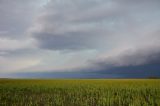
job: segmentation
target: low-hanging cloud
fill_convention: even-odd
[[[89,61],[90,65],[89,66],[90,69],[98,71],[97,70],[103,71],[101,70],[108,70],[113,68],[120,67],[138,66],[150,64],[160,64],[160,58],[159,60],[160,56],[160,46],[150,46],[147,48],[142,48],[140,47],[136,49],[127,49],[112,55],[107,55],[107,54],[102,57],[92,60]]]

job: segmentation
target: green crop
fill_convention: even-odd
[[[91,79],[93,80],[86,79],[80,80],[76,79],[76,80],[72,79],[52,80],[27,80],[23,79],[19,80],[14,79],[1,79],[0,82],[0,106],[160,106],[160,80],[153,80],[149,79],[139,80],[132,79],[128,80],[126,79],[109,80],[101,79],[97,80]]]

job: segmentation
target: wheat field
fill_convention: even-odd
[[[147,79],[44,79],[8,79],[1,79],[0,82],[0,106],[160,106],[160,80],[156,79],[155,80]]]

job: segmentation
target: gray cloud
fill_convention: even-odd
[[[106,34],[108,38],[112,32],[108,29],[107,28],[107,23],[112,24],[112,22],[108,22],[111,20],[106,20],[107,22],[108,23],[104,22],[107,17],[104,13],[108,11],[111,13],[114,12],[110,9],[107,9],[108,7],[105,8],[106,5],[103,4],[103,1],[100,2],[96,0],[92,1],[91,0],[85,1],[74,1],[70,0],[71,1],[62,1],[60,2],[52,1],[47,5],[49,6],[44,9],[44,13],[42,13],[35,24],[32,29],[32,33],[35,38],[39,41],[41,47],[44,48],[60,50],[67,49],[83,49],[85,48],[90,49],[94,49],[101,46],[105,40],[102,39],[106,39]],[[102,18],[100,17],[104,18],[104,21],[100,19]]]
[[[1,0],[0,3],[0,15],[1,13],[0,20],[0,32],[6,32],[4,33],[0,33],[0,37],[4,37],[15,38],[20,37],[24,38],[23,34],[27,31],[26,30],[30,25],[35,14],[37,7],[36,2],[37,0],[34,1],[30,0],[24,1],[26,0],[13,0],[15,1],[9,0]]]
[[[31,1],[33,0],[26,0],[28,1],[22,0],[13,0],[15,1],[9,0],[0,0],[0,56],[3,56],[7,54],[10,54],[15,51],[17,52],[22,49],[23,50],[30,48],[32,48],[36,46],[33,39],[27,36],[27,31],[30,27],[39,8],[41,3],[44,0],[38,0],[39,2],[39,4],[37,4],[37,0]]]
[[[60,1],[62,2],[51,1],[44,9],[44,13],[38,17],[37,23],[32,27],[31,33],[38,42],[40,47],[44,49],[58,50],[62,51],[63,50],[95,49],[99,52],[98,57],[102,57],[95,60],[89,61],[85,68],[79,68],[85,70],[89,70],[93,68],[93,70],[102,69],[107,69],[115,67],[128,66],[137,66],[151,63],[159,60],[159,51],[160,43],[159,30],[160,24],[159,20],[160,16],[159,8],[160,4],[158,0],[148,1],[150,0],[145,1],[143,0],[139,1],[123,0],[117,0],[109,1],[104,0],[96,1],[98,0],[76,1],[71,0],[69,1]]]
[[[104,70],[116,67],[121,67],[138,66],[150,64],[159,64],[160,32],[160,0],[87,0],[49,0],[51,1],[43,0],[0,0],[0,58],[1,60],[0,69],[12,70],[13,66],[13,70],[43,70],[66,70],[74,69],[72,70]],[[23,64],[21,67],[15,64],[20,64],[21,60]],[[31,62],[33,57],[35,57],[35,61]],[[9,64],[12,68],[7,68]],[[13,62],[18,59],[17,63]]]
[[[159,60],[160,56],[160,46],[150,46],[149,48],[145,48],[131,49],[125,50],[121,52],[114,55],[110,55],[99,58],[94,60],[90,60],[89,62],[90,64],[87,69],[98,70],[106,70],[106,71],[111,69],[114,68],[121,67],[138,66],[150,64],[160,64],[160,58]]]
[[[36,39],[40,42],[39,45],[40,47],[48,49],[59,50],[71,50],[75,49],[73,50],[83,49],[94,48],[95,45],[91,43],[91,41],[90,40],[94,38],[90,38],[90,39],[85,36],[82,35],[84,35],[93,36],[89,34],[91,33],[86,34],[88,33],[86,32],[70,32],[66,33],[64,36],[64,34],[60,35],[62,34],[53,35],[52,33],[41,33],[37,34]]]
[[[143,0],[139,2],[137,1],[131,1],[121,0],[121,2],[117,0],[113,1],[108,0],[108,1],[104,0],[96,1],[98,0],[76,1],[71,0],[65,1],[61,1],[50,1],[44,9],[42,14],[38,17],[37,21],[31,29],[31,33],[39,43],[40,47],[48,49],[56,50],[71,49],[100,49],[104,49],[112,47],[111,49],[123,44],[128,44],[134,45],[138,40],[140,36],[145,36],[143,31],[147,30],[151,28],[150,30],[157,29],[160,23],[156,21],[160,16],[158,1],[156,0],[152,2],[149,1],[145,2]]]

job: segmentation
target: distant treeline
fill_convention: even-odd
[[[149,76],[148,79],[160,79],[160,77],[154,76]]]

